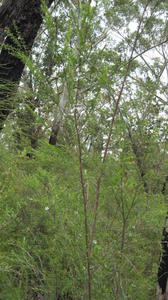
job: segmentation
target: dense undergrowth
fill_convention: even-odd
[[[33,153],[31,158],[22,153],[18,154],[12,153],[1,144],[1,156],[0,160],[1,176],[0,213],[1,242],[0,247],[0,299],[6,300],[25,299],[36,299],[36,295],[42,295],[47,299],[87,299],[86,293],[87,275],[83,208],[79,176],[78,160],[74,149],[63,146],[54,147],[43,141],[38,149]],[[162,223],[165,213],[164,199],[161,193],[150,194],[147,198],[139,181],[133,159],[125,160],[122,153],[117,161],[109,157],[104,170],[96,230],[93,242],[93,248],[91,258],[92,286],[93,299],[132,299],[154,299],[160,247],[160,238]],[[92,153],[86,160],[84,164],[88,193],[87,211],[90,224],[92,219],[93,202],[95,195],[95,183],[99,158]]]

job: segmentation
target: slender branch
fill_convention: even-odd
[[[91,271],[90,260],[89,233],[87,215],[87,195],[85,181],[83,173],[82,154],[81,143],[80,132],[78,124],[78,120],[77,113],[78,113],[77,108],[78,92],[79,88],[79,77],[78,80],[76,95],[76,106],[74,112],[74,118],[75,126],[77,137],[78,151],[78,155],[80,170],[80,180],[82,192],[83,202],[84,216],[85,234],[86,253],[87,266],[88,280],[88,299],[91,300]]]
[[[139,53],[135,56],[132,58],[132,61],[139,57],[140,56],[141,56],[147,52],[151,50],[164,44],[168,42],[168,39],[163,40],[165,41],[159,42],[159,43],[152,46],[147,49],[146,49],[140,53]]]
[[[130,67],[132,60],[134,51],[135,51],[138,39],[141,26],[148,4],[148,2],[145,7],[141,18],[138,26],[136,36],[133,45],[129,60],[127,65],[126,68],[125,76],[124,76],[120,91],[118,96],[114,110],[113,116],[112,118],[108,136],[103,157],[101,166],[97,181],[96,196],[95,206],[94,209],[95,213],[93,222],[91,227],[90,242],[90,252],[91,250],[92,244],[95,230],[96,226],[98,210],[100,193],[100,189],[101,185],[103,170],[107,155],[111,138],[114,124],[116,116],[118,112],[119,105],[123,92],[125,85],[129,72]]]
[[[144,86],[143,81],[140,79],[136,78],[131,75],[129,75],[130,78],[138,83],[139,85]],[[166,100],[165,100],[161,97],[155,94],[155,97],[160,100],[161,103],[166,105],[167,104]],[[163,84],[160,80],[160,79],[159,75],[156,79],[158,78],[160,86],[161,84],[163,88]],[[156,75],[154,73],[151,74]],[[151,71],[152,73],[152,68]]]
[[[124,248],[125,241],[126,225],[127,225],[126,222],[125,210],[124,199],[123,181],[123,176],[121,176],[121,184],[120,186],[121,194],[120,198],[121,196],[121,207],[122,223],[123,223],[122,226],[122,230],[121,245],[121,261],[122,259]]]

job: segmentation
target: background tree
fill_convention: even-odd
[[[0,56],[0,83],[1,87],[0,100],[0,124],[1,122],[0,128],[2,129],[4,121],[9,114],[15,106],[13,100],[12,102],[13,93],[21,78],[25,63],[19,55],[19,51],[24,51],[26,55],[28,55],[33,45],[36,36],[42,22],[41,7],[41,0],[33,1],[21,1],[5,0],[0,8],[0,38],[2,45]],[[5,40],[5,28],[8,28],[8,34]],[[49,7],[53,1],[49,0],[47,2]]]

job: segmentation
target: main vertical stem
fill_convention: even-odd
[[[86,252],[87,267],[88,279],[88,299],[91,300],[91,272],[90,260],[90,256],[89,237],[88,223],[87,216],[87,197],[86,193],[85,182],[83,174],[82,157],[81,142],[80,138],[80,134],[78,126],[77,117],[77,109],[75,109],[74,114],[75,126],[77,135],[78,149],[78,153],[80,169],[80,179],[82,191],[83,200],[84,216],[85,234]]]

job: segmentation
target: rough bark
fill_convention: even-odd
[[[162,247],[162,253],[160,262],[158,270],[158,277],[157,296],[157,300],[168,300],[168,215],[166,218],[166,223],[164,228],[163,231]]]
[[[167,214],[165,221],[165,226],[163,229],[163,237],[161,242],[162,248],[161,258],[160,261],[158,271],[158,277],[157,296],[157,300],[168,300],[168,216]],[[165,195],[166,191],[166,187],[168,180],[168,176],[166,176],[165,182],[164,182],[162,190],[162,194]]]
[[[18,31],[22,38],[24,42],[27,54],[31,50],[36,36],[42,22],[41,5],[41,0],[6,0],[0,8],[0,35],[1,41],[4,37],[4,31],[5,27],[8,27],[10,31],[17,39],[18,33],[15,31]],[[2,49],[0,55],[0,131],[2,128],[5,120],[14,107],[14,103],[12,95],[20,80],[25,65],[23,61],[19,58],[12,54],[8,49],[8,47],[15,47],[14,42],[8,35],[3,43]],[[50,6],[53,0],[48,0],[46,5]]]

